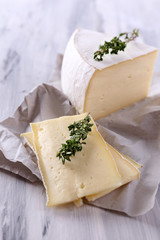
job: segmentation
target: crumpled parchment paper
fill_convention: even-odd
[[[106,209],[110,209],[120,211],[132,216],[137,216],[145,213],[151,209],[154,205],[155,197],[160,180],[160,79],[160,74],[155,74],[153,78],[152,85],[149,97],[143,100],[117,112],[97,121],[98,129],[106,141],[115,147],[121,152],[139,163],[143,164],[140,179],[132,182],[89,204],[91,204]],[[41,180],[40,172],[37,166],[37,161],[32,151],[24,146],[23,140],[20,136],[21,133],[30,130],[29,123],[62,116],[76,114],[76,111],[67,98],[60,90],[60,73],[62,56],[58,56],[57,66],[49,83],[40,85],[27,95],[22,103],[15,112],[14,116],[7,119],[0,123],[0,168],[4,169],[11,172],[19,175],[32,182]]]

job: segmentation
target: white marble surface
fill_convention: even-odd
[[[142,36],[148,44],[151,44],[159,48],[160,44],[160,33],[159,28],[160,16],[159,12],[160,6],[160,0],[154,0],[147,2],[144,0],[135,1],[117,0],[108,1],[104,0],[67,0],[69,1],[43,0],[0,0],[0,121],[12,114],[28,92],[38,84],[48,81],[52,75],[56,60],[56,55],[58,52],[63,53],[66,44],[69,37],[75,28],[79,26],[92,29],[114,33],[118,33],[125,30],[129,30],[135,27],[139,28]],[[154,208],[146,215],[135,218],[130,218],[122,214],[103,210],[89,206],[85,206],[78,209],[73,206],[56,208],[45,208],[45,194],[43,186],[39,183],[35,184],[31,184],[16,176],[0,170],[0,240],[32,240],[36,239],[79,240],[115,240],[135,240],[160,240],[160,190],[157,195]],[[158,58],[155,71],[158,71],[160,63],[160,58]]]

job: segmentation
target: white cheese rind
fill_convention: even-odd
[[[53,206],[70,202],[91,194],[95,194],[111,187],[117,187],[121,185],[121,179],[114,159],[108,150],[104,141],[100,134],[98,133],[95,124],[92,128],[92,131],[89,133],[82,151],[76,153],[71,162],[66,162],[64,166],[61,161],[55,156],[61,146],[69,137],[68,125],[69,125],[75,121],[78,121],[84,118],[86,114],[79,115],[44,121],[39,123],[35,123],[31,124],[32,130],[34,134],[34,141],[40,168],[43,177],[43,181],[47,192],[47,206]]]
[[[89,82],[95,70],[93,67],[88,65],[82,58],[77,51],[75,47],[75,41],[74,36],[75,38],[76,30],[75,32],[70,39],[66,48],[64,56],[62,65],[61,78],[61,84],[63,92],[68,96],[73,106],[75,106],[77,110],[81,113],[83,112],[83,108],[85,99],[85,93],[87,90]]]
[[[125,51],[120,51],[119,50],[118,55],[112,54],[108,54],[103,56],[103,61],[95,61],[93,57],[95,51],[97,51],[99,47],[99,45],[103,45],[105,41],[109,41],[115,36],[110,36],[104,33],[97,32],[89,30],[83,29],[77,29],[74,36],[75,40],[74,42],[77,50],[81,56],[88,64],[96,69],[101,70],[124,61],[131,60],[137,57],[148,54],[149,53],[156,50],[156,48],[139,42],[135,40],[128,43],[125,49]]]

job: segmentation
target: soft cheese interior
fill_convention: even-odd
[[[102,62],[98,62],[93,59],[94,53],[98,48],[100,44],[103,44],[105,40],[110,40],[113,38],[105,34],[83,29],[77,29],[73,34],[66,48],[63,61],[61,78],[62,88],[63,92],[67,95],[71,102],[80,113],[89,111],[94,119],[98,119],[105,116],[144,98],[148,95],[155,61],[157,56],[157,49],[148,45],[134,41],[127,44],[127,46],[124,52],[119,52],[118,55],[113,55],[109,54],[104,56],[104,60]]]
[[[55,157],[57,151],[61,145],[62,141],[64,143],[69,136],[68,125],[83,118],[87,115],[85,114],[69,117],[65,117],[57,119],[45,121],[38,123],[32,124],[33,132],[25,133],[21,135],[26,138],[27,142],[36,154],[38,158],[39,166],[47,192],[48,199],[46,205],[51,206],[73,201],[79,207],[82,203],[81,197],[86,197],[90,202],[104,195],[122,185],[128,182],[139,178],[139,168],[142,166],[121,154],[116,150],[104,141],[94,125],[92,132],[88,136],[86,145],[82,151],[76,154],[72,161],[63,165],[59,159]]]
[[[125,61],[109,67],[102,70],[97,70],[93,75],[87,88],[84,106],[84,111],[89,111],[95,119],[101,118],[122,108],[132,104],[146,97],[148,94],[150,87],[150,83],[155,60],[157,55],[156,51],[147,54],[140,57],[137,57],[131,60]]]

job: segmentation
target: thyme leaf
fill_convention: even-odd
[[[65,161],[71,161],[71,156],[75,156],[76,152],[81,151],[82,151],[82,145],[87,143],[84,141],[87,137],[88,133],[91,132],[91,128],[93,125],[94,124],[90,123],[91,119],[89,115],[88,114],[85,118],[68,126],[68,130],[69,128],[71,138],[66,141],[66,143],[64,143],[61,145],[61,149],[59,151],[56,156],[57,157],[62,160],[62,163],[65,164]]]
[[[118,54],[119,51],[124,51],[124,50],[129,42],[134,40],[135,38],[139,36],[139,30],[137,29],[132,29],[134,30],[130,33],[126,32],[122,33],[121,32],[117,38],[117,36],[110,40],[112,41],[109,42],[105,41],[104,44],[99,46],[99,51],[98,49],[95,53],[94,51],[94,59],[97,61],[103,61],[103,56],[106,54]],[[123,37],[123,41],[119,38]]]

